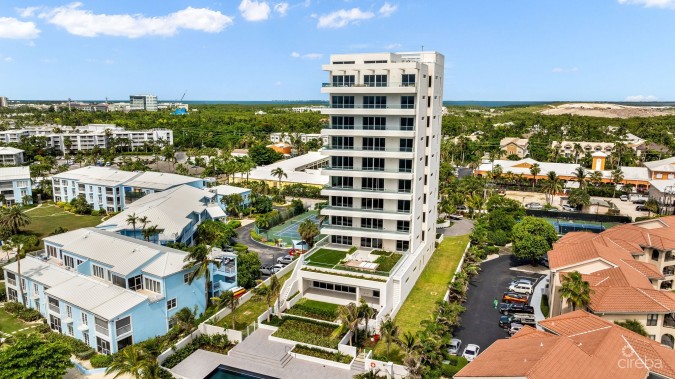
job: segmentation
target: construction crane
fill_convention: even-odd
[[[187,90],[185,90],[185,91],[181,98],[179,102],[182,103],[183,100],[187,92]]]

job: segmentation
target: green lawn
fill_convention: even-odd
[[[267,305],[265,301],[251,299],[238,307],[235,313],[235,330],[246,330],[246,327],[256,321],[259,316],[267,310]],[[232,315],[230,314],[217,321],[216,325],[228,329],[232,328]],[[279,278],[279,282],[283,286],[284,282],[289,279],[292,273],[292,270],[285,275]]]
[[[346,251],[342,251],[322,248],[313,253],[309,258],[310,263],[317,263],[323,266],[335,265],[337,264],[346,257],[347,253]]]
[[[54,231],[56,228],[61,227],[68,229],[70,231],[82,228],[95,226],[101,223],[103,216],[77,215],[67,212],[53,205],[43,205],[41,206],[27,210],[26,214],[31,217],[31,223],[27,226],[22,228],[22,231],[35,235],[40,239],[44,238]],[[42,241],[40,241],[40,246],[42,246]]]
[[[401,259],[403,255],[398,253],[392,253],[388,255],[380,255],[374,262],[378,264],[377,270],[384,272],[390,272],[397,262]]]
[[[20,320],[12,315],[8,313],[4,309],[0,309],[0,331],[4,333],[8,333],[9,334],[24,328],[28,326],[28,324]]]
[[[302,298],[293,307],[285,311],[285,313],[327,321],[335,321],[337,317],[338,304],[329,303]]]
[[[454,237],[446,237],[433,254],[415,285],[406,299],[402,307],[395,317],[395,321],[399,328],[400,334],[409,331],[415,334],[422,329],[420,322],[425,319],[429,319],[435,309],[435,302],[442,299],[446,292],[448,284],[456,270],[463,253],[469,241],[469,235]],[[376,354],[382,356],[386,354],[386,344],[378,343],[376,347]],[[391,359],[396,361],[396,357],[400,356],[399,349],[392,344],[391,349]]]

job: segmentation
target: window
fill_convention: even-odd
[[[72,268],[74,268],[75,267],[74,258],[70,256],[66,255],[64,255],[64,262],[65,266]]]
[[[332,156],[331,159],[331,168],[341,169],[345,169],[349,170],[353,169],[353,157]]]
[[[400,159],[399,162],[399,172],[412,172],[413,161],[409,159]]]
[[[88,315],[86,313],[82,312],[81,315],[81,324],[84,325],[88,325]]]
[[[659,251],[657,250],[652,250],[651,259],[654,260],[658,260],[659,258]]]
[[[55,246],[45,245],[46,252],[47,252],[50,257],[54,257],[55,259],[58,255],[57,254],[57,248],[53,247]]]
[[[402,86],[406,87],[411,86],[415,86],[416,76],[415,74],[403,74],[402,77]]]
[[[97,352],[108,355],[110,354],[110,342],[107,341],[100,338],[101,337],[96,337],[97,345]]]
[[[414,142],[412,138],[408,139],[409,138],[402,138],[399,143],[401,152],[412,152],[413,150],[413,142]]]
[[[353,199],[352,197],[332,196],[331,199],[331,206],[338,207],[343,207],[352,208],[353,206]]]
[[[332,100],[331,105],[332,108],[354,108],[354,96],[332,96]]]
[[[335,176],[331,177],[331,185],[332,187],[341,188],[353,188],[353,178],[351,177]]]
[[[167,301],[167,310],[170,310],[176,308],[177,304],[177,302],[176,298],[174,298]]]
[[[108,334],[109,336],[109,330],[108,321],[95,317],[95,328],[97,332],[107,336]]]
[[[90,341],[89,334],[88,332],[83,332],[82,334],[84,343],[88,346],[90,345]]]
[[[386,96],[364,96],[363,99],[363,108],[370,109],[385,109],[387,106]]]
[[[361,207],[362,209],[371,210],[383,210],[383,199],[367,198],[362,198],[361,201]]]
[[[331,225],[336,226],[340,226],[351,227],[352,225],[352,217],[342,216],[331,216]]]
[[[398,204],[397,209],[398,212],[407,213],[409,213],[411,204],[410,200],[398,200]]]
[[[50,323],[50,327],[51,329],[60,333],[62,332],[61,327],[61,319],[53,315],[49,315]]]
[[[415,130],[414,129],[414,118],[410,117],[402,117],[400,120],[400,130],[409,131]]]
[[[658,314],[649,314],[647,318],[647,326],[656,326],[658,323]]]
[[[185,273],[183,276],[183,280],[184,284],[189,284],[190,280],[190,274],[192,273]]]
[[[387,85],[387,75],[364,75],[364,85],[367,87],[386,87]]]
[[[333,291],[351,293],[356,293],[356,287],[349,286],[338,284],[329,283],[317,281],[313,281],[312,285],[315,289],[316,288],[324,289]]]
[[[331,147],[334,149],[350,149],[348,150],[354,149],[354,137],[333,136],[331,139]]]
[[[139,276],[135,276],[128,279],[128,289],[134,290],[134,291],[138,290],[142,288],[142,275],[137,275]]]
[[[103,279],[105,279],[105,272],[104,268],[96,265],[92,265],[92,272],[94,276]]]
[[[362,178],[362,181],[361,186],[363,190],[374,191],[384,191],[384,179],[380,178]]]
[[[115,326],[116,324],[116,335],[118,336],[122,335],[131,331],[131,320],[130,322],[131,316],[126,317],[116,321]]]
[[[38,283],[33,283],[33,294],[38,295],[39,293],[39,288],[37,284]]]
[[[146,277],[145,279],[144,277],[144,289],[157,293],[161,293],[161,284],[160,282]]]
[[[380,249],[382,248],[382,239],[376,238],[361,237],[361,247]]]
[[[354,117],[342,116],[332,116],[331,121],[332,129],[354,129]]]
[[[400,220],[398,221],[397,222],[397,231],[402,232],[409,232],[410,228],[410,222],[408,221],[404,221]]]
[[[351,236],[347,236],[331,235],[331,242],[336,244],[351,245],[352,245],[352,238]]]
[[[396,251],[403,252],[405,252],[409,250],[409,241],[397,240]]]
[[[366,171],[384,171],[385,167],[385,162],[384,158],[362,158],[362,169]]]
[[[126,282],[125,278],[114,274],[112,274],[112,282],[113,284],[123,288],[126,288]]]
[[[8,287],[7,289],[8,295],[8,301],[18,301],[18,294],[16,290]]]
[[[414,109],[414,96],[401,96],[401,108],[404,109]]]
[[[386,128],[386,118],[384,117],[363,117],[362,122],[364,131],[365,130],[385,130]]]
[[[66,313],[67,317],[72,319],[72,307],[68,305],[66,305]]]
[[[362,143],[363,147],[362,145],[363,150],[384,151],[385,149],[385,138],[364,137]]]
[[[54,312],[59,313],[60,313],[60,305],[58,300],[54,298],[50,297],[48,297],[49,309]]]
[[[378,290],[373,290],[372,293],[372,297],[379,298],[380,296],[380,291]]]
[[[16,276],[14,273],[8,272],[7,273],[7,283],[14,286],[16,285]]]
[[[412,180],[399,180],[398,183],[398,192],[405,193],[411,193]]]
[[[355,82],[355,75],[334,75],[332,78],[332,86],[335,87],[349,87],[354,86]]]
[[[69,336],[73,336],[74,334],[74,329],[72,324],[68,324],[67,327],[67,333]]]
[[[383,220],[381,219],[369,218],[362,218],[361,221],[361,228],[382,230],[383,228]]]

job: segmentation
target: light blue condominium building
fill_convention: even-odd
[[[4,197],[4,204],[9,205],[18,204],[22,203],[25,196],[32,196],[32,188],[30,174],[30,170],[28,166],[21,166],[17,167],[0,167],[0,192]],[[33,203],[31,199],[29,203]]]

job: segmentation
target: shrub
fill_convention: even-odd
[[[488,239],[493,243],[498,246],[504,246],[509,242],[510,238],[507,232],[503,230],[494,230],[496,231],[492,231],[488,232]]]
[[[237,228],[241,227],[241,221],[237,220],[232,220],[227,223],[227,226],[233,228],[233,229],[237,229]]]
[[[39,320],[42,316],[38,310],[28,308],[26,309],[22,309],[18,314],[18,318],[19,318],[25,321],[30,322]]]
[[[499,251],[499,247],[497,246],[487,246],[485,249],[486,255],[497,254]]]
[[[286,311],[286,313],[328,321],[334,321],[337,317],[337,305],[304,299],[302,299],[291,308]]]
[[[11,314],[16,315],[22,310],[24,309],[23,305],[21,303],[14,301],[10,301],[5,304],[4,309],[7,312]]]
[[[98,210],[92,210],[91,213],[92,216],[98,216],[100,215],[100,211]]]
[[[50,332],[45,335],[45,339],[54,342],[58,341],[66,345],[71,353],[76,355],[80,353],[84,353],[92,349],[87,345],[83,342],[79,340],[69,336],[60,334],[55,332]],[[105,366],[99,366],[102,367],[107,367]]]
[[[349,364],[354,357],[340,353],[334,353],[330,352],[320,349],[308,346],[302,345],[297,345],[293,348],[292,352],[299,354],[310,356],[342,363]]]
[[[5,285],[4,283],[0,283],[0,302],[2,302],[6,301],[6,292]]]
[[[274,336],[308,344],[330,348],[336,348],[340,340],[333,337],[333,333],[338,328],[334,325],[306,320],[299,320],[293,319],[291,320],[285,320],[278,330],[273,334]]]
[[[81,352],[78,352],[74,354],[78,359],[83,360],[87,360],[92,358],[96,353],[96,351],[92,348],[89,349]]]
[[[90,362],[93,368],[102,368],[107,367],[112,363],[113,357],[109,355],[97,354],[90,358]]]
[[[169,369],[174,367],[194,352],[199,349],[225,354],[230,349],[231,345],[226,335],[215,334],[210,336],[206,335],[201,335],[195,338],[194,340],[183,347],[177,350],[163,362],[162,366],[169,368]]]
[[[50,333],[51,331],[51,329],[49,325],[45,323],[43,323],[34,328],[34,330],[42,334]]]

